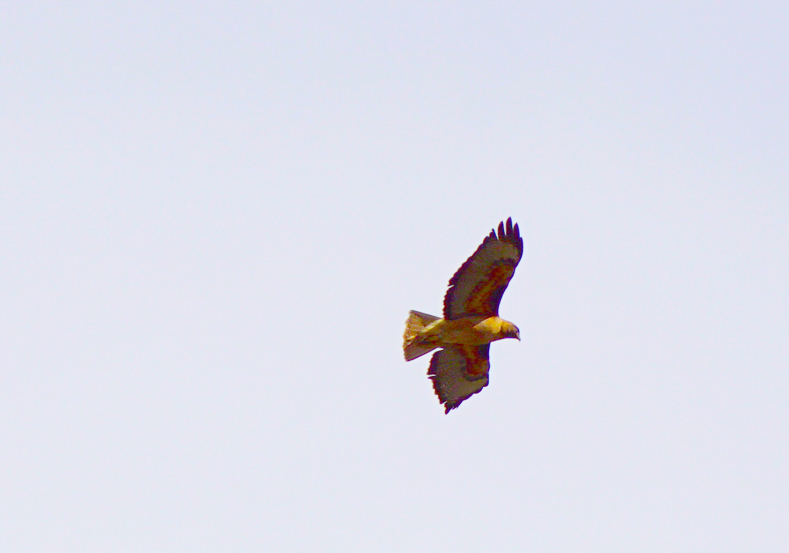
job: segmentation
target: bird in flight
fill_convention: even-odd
[[[513,227],[512,218],[498,225],[498,235],[494,229],[473,254],[451,278],[444,300],[444,319],[416,311],[410,311],[404,335],[404,352],[406,361],[411,361],[437,348],[442,348],[433,355],[428,372],[436,394],[448,413],[472,395],[481,391],[489,382],[489,348],[491,342],[506,338],[520,339],[519,330],[514,324],[498,317],[499,304],[523,254],[523,243],[517,223]]]

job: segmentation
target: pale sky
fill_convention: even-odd
[[[0,550],[11,552],[489,552],[709,553],[789,551],[789,5],[785,2],[215,2],[11,2],[0,8]],[[501,304],[501,315],[520,326],[522,338],[492,345],[490,386],[445,416],[426,375],[429,356],[405,364],[401,336],[409,308],[439,315],[448,280],[494,226],[511,215],[521,228],[526,253]]]

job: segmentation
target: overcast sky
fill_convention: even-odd
[[[673,2],[5,2],[0,12],[0,550],[11,552],[601,552],[769,552],[789,550],[789,3],[779,2]],[[405,364],[401,336],[409,308],[440,315],[447,281],[493,227],[511,215],[521,228],[526,253],[501,303],[501,315],[521,327],[522,342],[508,340],[492,345],[490,386],[445,416],[426,375],[429,356]]]

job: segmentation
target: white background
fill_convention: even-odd
[[[11,552],[350,552],[769,552],[789,550],[789,8],[786,2],[51,2],[18,2],[0,8],[0,550]],[[400,345],[408,309],[440,314],[447,280],[498,222],[511,215],[521,226],[526,254],[501,304],[501,315],[519,325],[523,340],[493,344],[491,385],[445,416],[425,375],[429,357],[405,364]]]

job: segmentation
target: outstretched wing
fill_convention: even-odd
[[[501,298],[521,258],[523,250],[523,243],[517,223],[513,226],[512,219],[508,218],[506,225],[502,222],[498,227],[498,236],[494,230],[489,234],[471,257],[462,265],[449,282],[449,286],[444,301],[444,319],[453,319],[470,314],[497,316]]]
[[[489,359],[489,343],[481,346],[449,346],[435,353],[432,357],[428,373],[433,382],[434,390],[440,401],[445,406],[445,414],[457,407],[466,399],[488,385]]]

